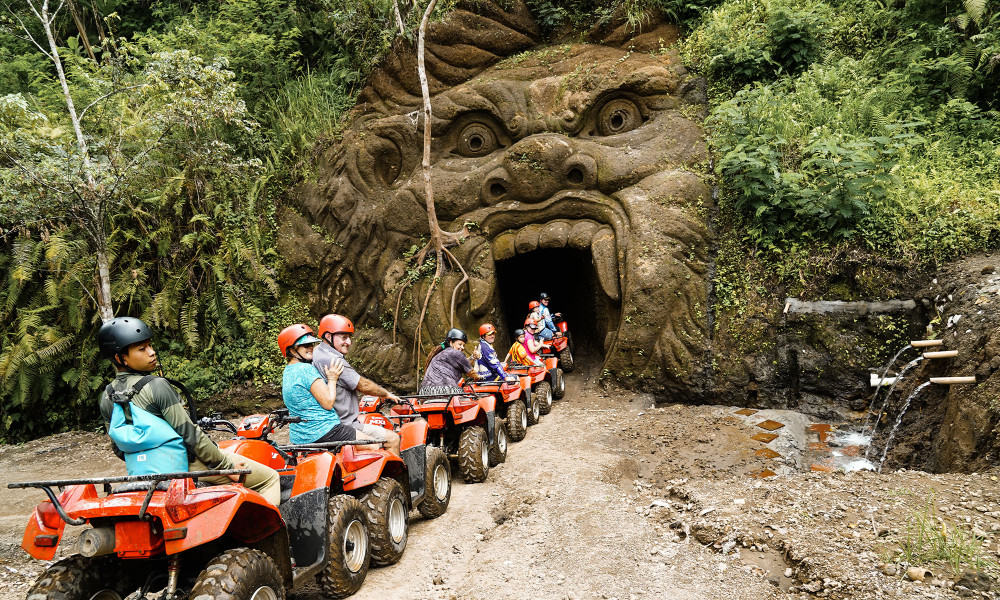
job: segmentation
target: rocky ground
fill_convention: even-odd
[[[407,552],[396,566],[372,570],[356,599],[401,598],[436,600],[490,598],[613,599],[663,598],[682,599],[781,598],[1000,598],[996,562],[1000,553],[1000,484],[995,473],[940,475],[912,471],[836,473],[813,471],[828,455],[809,416],[780,410],[738,415],[732,407],[662,405],[654,408],[651,397],[614,393],[598,387],[591,373],[577,371],[568,378],[568,393],[522,442],[511,445],[507,463],[492,471],[486,483],[469,485],[456,482],[449,511],[437,520],[413,520]],[[106,451],[106,437],[82,432],[49,437],[23,446],[0,448],[1,482],[40,478],[119,474],[122,465]],[[0,600],[20,599],[44,565],[28,559],[18,547],[25,520],[40,493],[5,489],[0,489]],[[769,419],[782,424],[771,442],[751,438],[766,431],[756,425]],[[317,588],[305,588],[292,595],[293,600],[320,599]]]

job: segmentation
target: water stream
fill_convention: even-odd
[[[886,364],[879,379],[879,385],[877,385],[872,397],[869,402],[870,410],[874,405],[874,403],[882,387],[881,381],[884,380],[890,369],[898,359],[900,355],[908,349],[912,348],[911,344],[907,344],[898,351]],[[867,430],[871,415],[870,411],[862,431]],[[881,414],[881,409],[878,413]]]
[[[884,398],[882,406],[878,409],[874,423],[869,431],[867,427],[867,422],[871,416],[871,412],[866,420],[866,425],[861,434],[866,434],[871,438],[873,438],[883,413],[888,406],[889,400],[896,387],[905,374],[923,360],[923,355],[908,363],[897,375],[888,392]],[[867,451],[866,453],[866,459],[869,458]]]
[[[887,441],[878,464],[878,471],[880,472],[885,461],[893,439],[912,400],[925,388],[932,383],[928,381],[917,387],[906,399],[889,434]]]

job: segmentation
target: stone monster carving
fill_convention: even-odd
[[[517,2],[507,11],[491,3],[477,2],[429,30],[427,61],[432,95],[433,137],[432,177],[438,218],[446,232],[469,227],[469,235],[454,251],[472,278],[459,288],[455,324],[473,332],[485,319],[513,329],[525,315],[505,315],[496,276],[498,264],[541,249],[570,248],[589,253],[593,314],[572,314],[580,325],[592,321],[594,344],[610,374],[652,389],[690,391],[708,347],[707,290],[709,188],[702,178],[708,156],[699,123],[705,101],[701,81],[688,75],[675,52],[661,50],[677,34],[666,26],[629,39],[619,30],[605,36],[603,43],[538,46],[539,34],[529,12]],[[421,168],[420,96],[413,51],[401,43],[371,79],[340,140],[320,154],[316,180],[302,186],[296,213],[286,215],[282,245],[291,267],[319,276],[315,309],[346,313],[372,331],[391,323],[400,286],[407,283],[396,348],[371,344],[368,356],[398,377],[412,367],[412,337],[428,280],[404,281],[411,266],[403,254],[427,240],[428,228]],[[428,309],[421,353],[448,328],[452,291],[460,275],[450,274],[437,284]],[[392,333],[383,330],[377,341],[385,342]]]

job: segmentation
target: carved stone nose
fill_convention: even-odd
[[[506,151],[501,165],[486,177],[481,188],[481,195],[485,203],[492,205],[505,200],[536,202],[546,199],[563,190],[592,188],[596,183],[597,163],[591,156],[577,153],[575,147],[565,137],[555,134],[544,134],[526,138],[513,145]]]

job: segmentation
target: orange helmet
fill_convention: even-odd
[[[529,310],[533,310],[541,305],[538,301],[532,301],[528,303]]]
[[[494,325],[488,323],[482,324],[479,329],[479,333],[481,337],[485,337],[487,335],[496,331]]]
[[[353,324],[349,319],[341,315],[335,314],[328,314],[321,319],[319,325],[319,337],[325,339],[326,334],[348,333],[353,334],[355,331]]]
[[[525,321],[524,323],[525,327],[534,327],[538,325],[539,321],[535,317],[531,316],[529,316]]]
[[[282,356],[287,357],[289,349],[297,345],[320,342],[320,340],[314,337],[314,332],[312,328],[307,325],[299,323],[284,328],[279,334],[277,340]]]

